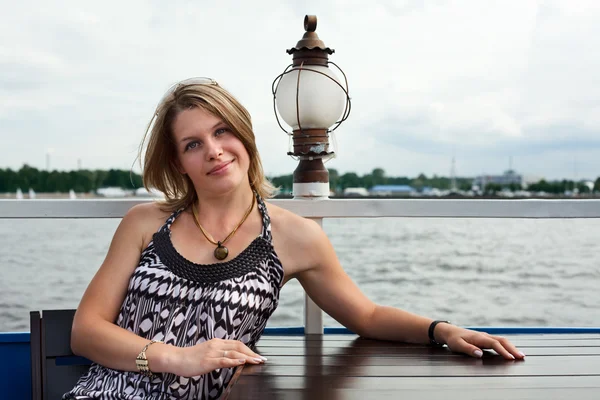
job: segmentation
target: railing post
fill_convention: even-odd
[[[322,311],[312,300],[305,292],[305,305],[304,316],[305,334],[323,334],[324,331],[323,326],[323,318]],[[323,218],[309,218],[316,222],[322,227]]]

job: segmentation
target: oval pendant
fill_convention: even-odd
[[[216,259],[220,260],[224,260],[228,255],[228,250],[226,247],[222,246],[218,246],[214,251],[214,255]]]

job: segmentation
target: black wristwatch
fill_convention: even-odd
[[[435,340],[434,333],[435,327],[440,323],[446,323],[450,324],[450,322],[449,321],[439,320],[434,320],[430,325],[428,331],[429,341],[431,346],[438,347],[442,347],[445,345],[442,343],[440,343]]]

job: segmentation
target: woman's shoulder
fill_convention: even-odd
[[[321,227],[316,221],[302,217],[288,210],[272,204],[266,204],[271,218],[272,232],[275,249],[285,266],[286,274],[290,277],[294,276],[299,273],[309,270],[331,259],[332,254],[330,242],[327,236]]]
[[[166,221],[173,212],[166,209],[160,203],[154,202],[150,202],[146,203],[138,204],[129,209],[123,218],[123,223],[143,233],[156,232]]]
[[[127,211],[126,216],[133,219],[140,219],[156,217],[161,217],[168,218],[173,212],[166,209],[162,204],[158,202],[153,201],[151,202],[141,203],[133,206]]]
[[[266,202],[267,208],[270,217],[273,230],[277,231],[277,234],[299,241],[306,241],[311,242],[318,239],[324,233],[320,225],[313,220],[302,217],[288,210],[268,202]]]

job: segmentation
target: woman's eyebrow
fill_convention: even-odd
[[[222,125],[228,125],[223,121],[219,121],[211,128],[210,129],[211,131]],[[198,138],[197,137],[192,135],[193,136],[187,136],[181,139],[180,142],[183,142],[188,141],[194,139]]]

